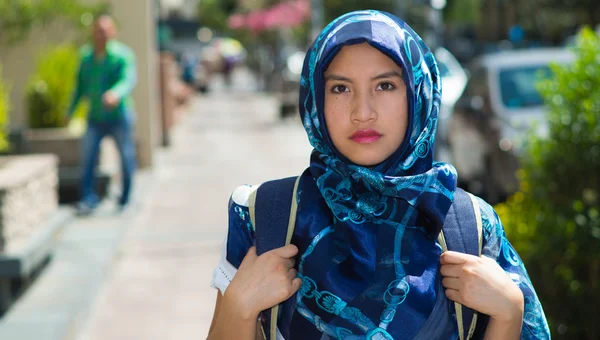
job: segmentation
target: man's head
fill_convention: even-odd
[[[111,16],[107,15],[101,15],[94,21],[93,30],[93,40],[94,46],[96,50],[103,50],[105,47],[107,42],[115,37],[117,32],[116,25],[114,21]]]

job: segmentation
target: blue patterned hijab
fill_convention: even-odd
[[[310,171],[327,205],[339,222],[350,221],[357,224],[365,222],[406,226],[410,220],[417,219],[417,224],[425,228],[432,238],[437,237],[453,198],[457,176],[454,168],[447,164],[433,162],[433,149],[441,96],[441,80],[434,56],[419,36],[405,23],[393,15],[377,11],[355,11],[339,17],[325,28],[310,48],[306,56],[302,72],[299,108],[303,124],[314,150],[311,159]],[[326,128],[324,110],[324,73],[332,60],[343,46],[368,42],[403,68],[402,77],[407,89],[409,120],[406,136],[400,148],[384,162],[372,168],[355,165],[335,149]]]

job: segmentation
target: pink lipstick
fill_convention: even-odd
[[[368,130],[359,130],[350,136],[350,139],[360,144],[368,144],[373,143],[380,139],[382,136],[382,134],[375,130],[371,129],[366,129]]]

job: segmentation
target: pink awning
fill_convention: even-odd
[[[272,29],[287,27],[295,27],[300,25],[310,18],[310,0],[293,0],[280,3],[270,8],[251,12],[247,14],[234,14],[228,18],[228,26],[232,29],[249,29],[255,32]]]

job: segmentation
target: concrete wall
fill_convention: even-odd
[[[3,65],[3,80],[7,82],[11,88],[10,95],[11,103],[10,128],[27,126],[27,114],[25,102],[25,98],[26,86],[35,71],[35,62],[48,46],[72,40],[76,36],[66,26],[58,23],[46,28],[34,29],[27,40],[17,45],[7,47],[0,44],[0,61]]]

